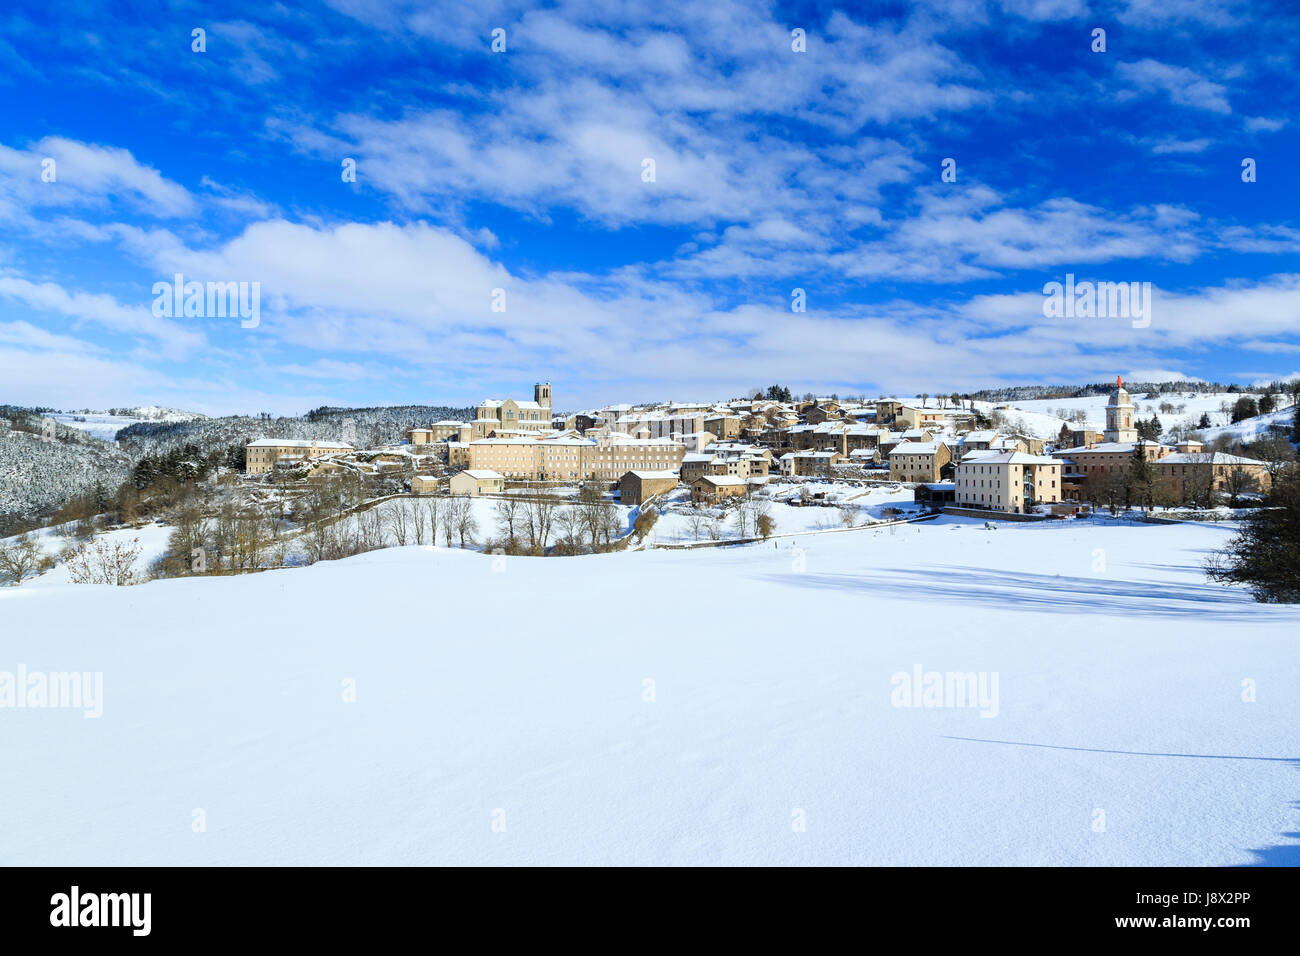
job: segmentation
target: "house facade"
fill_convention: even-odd
[[[498,494],[504,492],[505,476],[490,470],[470,469],[452,476],[449,481],[450,494],[457,495],[477,496],[483,494]]]
[[[941,472],[951,459],[951,453],[947,445],[941,441],[905,441],[894,447],[888,456],[890,480],[904,482],[937,482],[941,476]]]
[[[630,470],[621,477],[618,483],[621,504],[629,506],[639,506],[650,497],[670,491],[677,487],[679,480],[678,473],[669,471],[642,471]]]
[[[1056,503],[1062,501],[1062,462],[1057,458],[1031,455],[1023,452],[1011,452],[984,456],[969,456],[955,466],[955,506],[1016,513],[1029,513],[1034,505]]]

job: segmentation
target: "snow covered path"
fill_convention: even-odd
[[[1300,608],[1258,606],[1241,593],[1205,583],[1198,565],[1229,531],[1199,526],[1003,525],[943,519],[923,526],[700,552],[653,551],[558,559],[502,558],[455,550],[400,548],[303,569],[114,589],[74,585],[0,590],[0,671],[103,671],[103,717],[87,720],[79,710],[0,709],[0,864],[462,863],[1229,864],[1300,863]],[[995,707],[894,707],[895,675],[922,671],[996,674]],[[1256,702],[1243,702],[1243,680],[1255,681]],[[345,680],[355,681],[356,703],[342,701]]]

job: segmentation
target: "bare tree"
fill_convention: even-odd
[[[529,550],[535,554],[545,553],[551,535],[558,503],[553,497],[542,495],[538,497],[528,500],[524,507],[524,525],[528,539]]]
[[[0,544],[0,580],[20,584],[26,577],[38,573],[47,561],[39,544],[30,534],[24,534],[7,544]]]
[[[474,543],[474,536],[478,530],[478,525],[473,513],[472,500],[467,497],[454,499],[450,510],[453,515],[454,526],[461,548],[465,548]]]
[[[389,503],[385,516],[387,527],[397,545],[401,547],[406,545],[413,532],[411,514],[409,510],[410,499],[400,498]]]
[[[440,516],[440,521],[447,548],[454,547],[454,536],[457,524],[457,503],[463,499],[451,498],[443,503]]]
[[[521,502],[517,496],[507,495],[497,501],[494,508],[499,528],[506,540],[506,547],[509,552],[514,550],[516,542],[516,527],[520,519]]]
[[[574,552],[581,550],[582,545],[581,541],[584,524],[584,519],[581,509],[575,506],[557,509],[555,516],[555,526],[558,540],[557,544],[563,544],[565,551]]]
[[[751,527],[751,520],[753,516],[746,501],[740,501],[734,511],[734,519],[739,537],[743,538],[748,537]]]
[[[383,516],[378,505],[362,511],[357,517],[358,551],[378,550],[386,545]]]
[[[595,481],[585,483],[578,496],[577,507],[581,509],[583,520],[583,526],[592,551],[598,550],[599,546],[602,522],[601,515],[601,508],[605,501],[605,494],[603,486]]]
[[[426,519],[424,510],[416,499],[412,498],[402,500],[403,505],[408,508],[408,519],[410,523],[413,537],[413,543],[417,546],[424,546],[426,531]]]
[[[597,510],[597,525],[600,534],[603,538],[605,547],[609,548],[621,530],[622,526],[617,506],[611,501],[603,501]]]
[[[430,543],[436,547],[439,524],[440,499],[435,496],[421,498],[419,504],[428,522]]]

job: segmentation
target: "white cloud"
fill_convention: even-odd
[[[1125,81],[1133,84],[1142,92],[1150,94],[1163,93],[1173,102],[1180,105],[1226,115],[1232,111],[1227,98],[1227,89],[1222,85],[1205,79],[1189,68],[1167,64],[1150,58],[1146,58],[1136,62],[1121,62],[1116,69],[1117,74]]]

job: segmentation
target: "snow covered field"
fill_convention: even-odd
[[[237,577],[167,580],[129,588],[59,585],[0,589],[0,672],[103,672],[102,717],[86,719],[80,709],[1,708],[0,862],[11,864],[575,863],[1226,864],[1300,862],[1300,608],[1257,606],[1242,593],[1206,583],[1197,566],[1230,532],[1225,527],[1062,523],[1000,526],[946,518],[933,523],[703,551],[643,551],[571,558],[504,558],[441,548],[393,548],[334,563]],[[976,673],[987,694],[978,706],[923,706],[900,682],[917,671]],[[1243,681],[1255,681],[1255,702],[1243,702]]]

